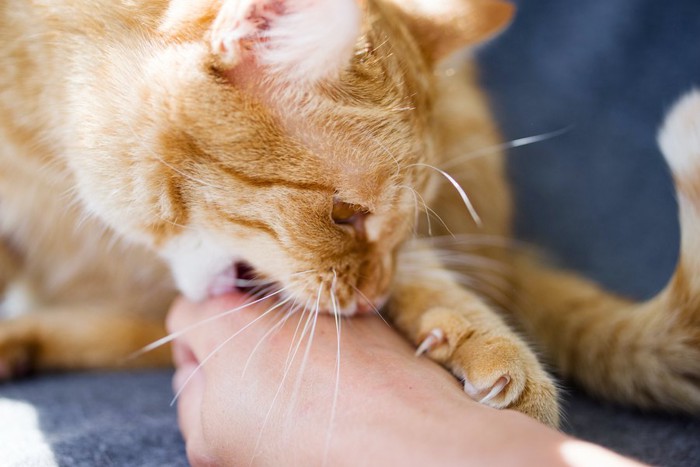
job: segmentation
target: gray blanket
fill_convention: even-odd
[[[519,232],[522,238],[545,247],[564,264],[591,275],[617,291],[639,298],[649,297],[661,288],[673,270],[678,250],[677,215],[671,179],[655,144],[655,132],[666,109],[684,92],[700,82],[700,3],[696,0],[588,0],[584,1],[520,0],[520,13],[512,29],[480,52],[484,83],[492,96],[496,112],[508,139],[528,136],[574,125],[569,133],[550,141],[512,151],[510,169],[517,191]],[[0,465],[139,466],[186,465],[183,444],[177,432],[175,411],[168,406],[171,396],[168,372],[49,376],[0,387]],[[572,389],[566,396],[567,431],[656,465],[700,466],[700,420],[689,417],[641,413],[596,402]]]

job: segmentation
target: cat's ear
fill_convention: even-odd
[[[410,28],[424,53],[430,62],[436,63],[458,50],[490,39],[509,25],[515,13],[514,5],[504,0],[391,0],[393,4],[403,12],[406,17]]]
[[[313,82],[336,75],[349,64],[361,29],[361,12],[358,0],[222,0],[205,2],[194,0],[171,0],[171,5],[160,31],[176,29],[184,24],[209,23],[210,28],[205,34],[213,53],[222,67],[231,70],[242,64],[253,61],[275,75],[298,82]]]

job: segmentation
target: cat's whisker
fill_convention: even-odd
[[[510,269],[507,265],[496,260],[479,255],[475,255],[452,251],[440,252],[439,251],[434,254],[444,264],[452,264],[462,266],[470,266],[476,269],[487,269],[504,274],[508,274]]]
[[[414,220],[411,227],[413,234],[413,239],[418,239],[418,234],[417,227],[419,223],[419,218],[421,210],[419,206],[417,194],[413,188],[409,186],[405,185],[398,185],[398,188],[410,190],[413,196],[414,202]]]
[[[319,287],[317,302],[316,313],[311,313],[304,324],[304,328],[292,355],[284,369],[282,378],[267,412],[262,425],[253,451],[253,455],[250,461],[249,465],[252,465],[254,460],[257,455],[264,432],[275,405],[290,372],[294,361],[308,328],[309,324],[313,317],[313,324],[309,338],[309,342],[312,340],[316,322],[314,317],[318,312],[318,303],[320,302],[320,298],[323,285],[323,282]],[[294,345],[293,340],[291,345]]]
[[[450,271],[453,277],[455,277],[467,279],[472,282],[484,284],[492,288],[492,290],[504,293],[510,289],[511,285],[509,281],[500,277],[491,274],[479,272],[475,274],[469,274],[462,271]]]
[[[419,221],[419,217],[420,209],[418,202],[419,196],[424,206],[424,212],[426,213],[426,217],[428,232],[429,235],[432,236],[432,228],[431,223],[430,216],[427,210],[427,206],[423,197],[413,188],[407,185],[399,185],[399,188],[408,189],[413,195],[415,202],[415,217],[414,224],[418,225]]]
[[[244,366],[243,370],[241,374],[241,379],[244,379],[248,368],[251,362],[253,357],[257,351],[266,339],[272,334],[280,329],[288,320],[292,316],[299,310],[296,304],[298,298],[295,298],[289,310],[284,314],[280,320],[265,333],[256,345],[251,352]]]
[[[302,378],[306,368],[307,362],[309,357],[317,323],[320,307],[320,299],[325,282],[319,285],[319,291],[315,305],[310,318],[312,318],[312,324],[309,337],[295,382],[289,404],[289,411],[296,403],[296,399],[299,392]]]
[[[443,248],[434,247],[426,248],[426,245],[422,244],[422,238],[420,243],[416,244],[414,249],[410,244],[405,249],[401,251],[401,256],[407,258],[417,258],[437,256],[443,257],[480,258],[496,263],[504,265],[509,264],[503,261],[499,261],[486,255],[475,249],[480,249],[493,246],[482,244],[475,244],[473,249],[467,251],[463,251],[464,245],[455,245],[453,249],[448,246]],[[475,250],[478,252],[473,252]]]
[[[465,255],[465,258],[436,255],[430,255],[434,258],[438,259],[440,263],[440,267],[432,267],[432,269],[448,270],[451,271],[457,270],[465,272],[468,271],[476,271],[477,274],[490,276],[502,280],[511,275],[511,270],[506,263],[501,263],[490,258],[479,256]],[[431,269],[431,267],[426,267],[419,255],[414,257],[403,255],[403,269],[414,270]]]
[[[397,157],[377,138],[373,135],[367,132],[367,136],[377,145],[390,157],[391,157],[393,161],[396,165],[396,173],[397,179],[401,172],[401,165]]]
[[[450,229],[438,213],[427,205],[424,197],[416,190],[412,187],[407,185],[398,185],[399,188],[407,189],[411,191],[414,197],[416,206],[416,210],[419,210],[418,199],[419,197],[423,205],[423,210],[426,214],[426,218],[428,231],[428,235],[432,238],[432,229],[430,215],[434,216],[441,223],[448,233],[453,235]],[[415,224],[418,224],[418,214],[416,214]]]
[[[471,290],[478,293],[483,296],[497,300],[503,304],[510,304],[513,300],[506,292],[482,277],[470,276],[463,273],[452,271],[447,271],[454,281],[467,287]],[[406,277],[425,278],[431,278],[436,280],[440,280],[444,279],[445,270],[437,268],[428,269],[424,268],[416,269],[405,268],[403,272]],[[503,288],[508,288],[507,284],[503,284]]]
[[[368,297],[359,289],[356,286],[352,285],[352,287],[361,298],[366,301],[373,310],[382,320],[387,326],[391,328],[391,326],[385,319],[382,315],[380,311]]]
[[[574,128],[574,124],[569,126],[550,132],[512,140],[507,142],[481,148],[459,156],[440,165],[442,169],[447,170],[454,167],[459,164],[472,159],[481,157],[507,150],[530,145],[556,138],[569,132]]]
[[[425,207],[428,212],[435,217],[436,217],[450,235],[454,235],[451,230],[445,222],[438,213],[428,206],[426,205]],[[432,236],[432,232],[428,234]]]
[[[339,395],[340,377],[341,351],[341,317],[337,300],[337,296],[335,292],[335,286],[337,279],[337,275],[334,269],[334,280],[331,289],[331,302],[333,307],[337,338],[337,346],[335,384],[331,412],[329,426],[327,432],[323,460],[322,465],[327,465],[328,455],[330,448],[335,423],[338,399]]]
[[[306,304],[298,321],[296,326],[295,331],[292,337],[290,347],[287,356],[285,360],[284,371],[286,372],[293,359],[292,351],[295,347],[295,342],[297,342],[297,338],[301,325],[304,321],[304,317],[307,311],[311,314],[305,319],[307,319],[306,323],[308,323],[309,318],[314,311],[308,309],[312,300],[308,299]],[[300,341],[302,340],[304,335],[306,331],[306,324],[302,331],[302,335],[300,337]]]
[[[470,214],[475,223],[480,227],[482,226],[482,221],[466,192],[457,181],[455,178],[445,171],[429,164],[421,163],[409,165],[407,168],[412,167],[423,167],[431,169],[435,171],[441,175],[451,183],[458,193]]]
[[[502,236],[481,234],[456,234],[452,236],[434,236],[427,238],[418,239],[417,241],[422,241],[429,242],[433,244],[443,244],[463,246],[476,246],[474,247],[491,246],[509,248],[516,246],[525,246],[522,242],[512,238]]]
[[[433,216],[442,224],[446,231],[452,235],[454,235],[451,230],[437,212],[428,206],[424,198],[418,191],[411,187],[407,185],[399,185],[398,187],[403,189],[407,189],[411,191],[413,195],[415,200],[416,210],[419,210],[418,198],[420,198],[421,202],[423,205],[423,210],[426,214],[426,219],[428,231],[428,235],[432,237],[432,230],[431,215]],[[416,217],[415,224],[418,224],[418,213],[416,213]]]
[[[282,293],[289,289],[289,287],[285,287],[258,299],[235,308],[226,311],[188,326],[181,330],[170,334],[146,346],[130,355],[127,359],[130,360],[138,357],[153,350],[169,343],[193,330],[229,315],[269,299]]]
[[[478,272],[473,273],[451,270],[453,277],[463,277],[467,278],[471,281],[487,285],[492,290],[502,293],[507,293],[512,290],[513,284],[508,278],[504,278],[491,273],[478,271]]]
[[[281,302],[277,303],[255,319],[226,339],[221,343],[201,361],[199,363],[192,373],[186,378],[181,387],[177,391],[170,404],[172,407],[193,377],[212,357],[236,337],[255,324],[267,316],[275,310],[283,306],[293,298],[289,297]]]
[[[231,283],[237,287],[246,288],[253,287],[268,286],[270,285],[269,281],[258,280],[256,279],[251,280],[245,279],[236,279]]]
[[[316,271],[312,269],[308,270],[294,273],[288,275],[288,277],[295,277],[306,274],[314,273]]]

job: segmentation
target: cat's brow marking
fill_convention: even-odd
[[[231,167],[223,166],[219,166],[225,173],[240,181],[253,186],[262,188],[277,187],[281,187],[304,191],[334,192],[333,188],[325,184],[310,182],[301,182],[287,179],[277,178],[270,178],[254,177],[247,175],[240,171]]]
[[[222,218],[227,222],[239,225],[264,232],[278,241],[280,241],[277,231],[267,223],[261,220],[249,218],[243,216],[230,214],[219,207],[214,205],[213,208],[218,216]]]

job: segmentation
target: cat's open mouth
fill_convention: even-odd
[[[262,275],[252,266],[248,263],[243,261],[238,261],[215,277],[209,288],[209,297],[215,297],[236,292],[253,296],[262,294],[279,289],[279,284],[266,278]]]

